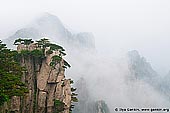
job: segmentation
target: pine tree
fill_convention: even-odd
[[[27,91],[27,89],[24,83],[22,82],[21,81],[21,77],[23,73],[25,70],[23,67],[21,67],[19,63],[15,61],[15,56],[19,53],[16,51],[11,50],[6,47],[6,44],[3,44],[1,40],[0,41],[0,105],[2,105],[7,101],[13,96],[23,96]]]

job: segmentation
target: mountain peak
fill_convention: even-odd
[[[48,21],[60,21],[61,22],[59,18],[56,16],[47,12],[40,14],[37,19],[37,21],[41,19],[47,20],[48,18]]]
[[[157,74],[152,67],[149,62],[147,62],[145,58],[140,56],[138,51],[137,50],[133,50],[133,51],[128,52],[128,63],[131,74],[135,75],[137,79],[138,78],[143,78],[147,79],[149,78],[156,77],[157,75]]]
[[[45,12],[40,15],[42,16],[47,16],[50,17],[48,16],[56,17],[58,17],[50,13],[46,12]]]
[[[133,50],[128,52],[128,56],[133,59],[139,59],[140,57],[139,52],[137,50]]]
[[[69,29],[64,26],[64,25],[57,16],[51,14],[46,12],[47,13],[44,13],[39,16],[31,23],[23,28],[16,31],[15,34],[14,34],[7,39],[6,38],[7,42],[10,40],[14,40],[20,37],[23,38],[31,38],[35,40],[39,39],[43,37],[49,37],[51,41],[56,43],[61,44],[66,47],[67,45],[70,47],[76,47],[95,48],[94,36],[90,33],[85,33],[87,32],[81,33],[73,33],[69,31]],[[7,46],[11,46],[13,44],[11,44]]]
[[[33,21],[34,22],[30,24],[30,26],[40,30],[42,32],[48,34],[47,32],[54,34],[56,32],[59,34],[63,34],[64,30],[65,32],[65,26],[64,28],[63,24],[58,17],[49,13],[44,13],[42,14],[37,18]]]

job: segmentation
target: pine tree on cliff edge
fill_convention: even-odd
[[[24,70],[24,68],[20,66],[20,64],[15,61],[15,57],[17,53],[16,51],[13,51],[7,48],[5,43],[4,45],[0,39],[0,106],[4,104],[7,101],[13,96],[23,96],[27,91],[27,89],[24,83],[21,82],[21,77]]]

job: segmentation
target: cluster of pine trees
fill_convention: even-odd
[[[16,61],[16,57],[18,53],[18,52],[7,48],[6,44],[3,44],[1,40],[0,41],[0,106],[4,104],[6,102],[10,100],[12,96],[22,96],[26,93],[28,92],[28,91],[24,83],[22,82],[21,81],[21,77],[24,71],[26,71],[24,67],[21,67],[19,63]]]
[[[30,44],[36,44],[37,46],[36,45],[37,48],[31,51],[29,49],[23,50],[19,52],[15,50],[10,50],[12,49],[7,48],[6,44],[4,44],[0,39],[0,108],[6,102],[7,102],[14,96],[24,96],[27,92],[28,94],[28,90],[26,86],[21,80],[23,73],[27,71],[26,68],[22,67],[20,64],[21,59],[31,57],[35,61],[39,61],[40,64],[44,58],[45,59],[47,54],[48,55],[51,54],[55,51],[59,51],[59,55],[54,55],[52,58],[50,65],[54,69],[56,65],[61,62],[62,59],[63,63],[63,68],[71,67],[69,63],[61,57],[66,55],[65,50],[64,48],[58,45],[50,43],[50,41],[49,40],[44,38],[37,41],[35,42],[31,40],[33,39],[22,39],[20,38],[15,40],[14,45],[23,45],[27,48],[28,48]],[[55,105],[57,109],[57,111],[63,111],[64,103],[59,101],[60,100],[55,100]],[[72,102],[78,102],[77,97],[76,99],[77,94],[73,93],[72,94],[71,99],[72,97]],[[70,110],[71,112],[73,107],[74,109],[74,105],[71,105]],[[71,91],[73,92],[77,89],[71,88]],[[73,80],[70,80],[70,84],[73,84]]]

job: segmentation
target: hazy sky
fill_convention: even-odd
[[[96,41],[96,45],[98,49],[104,52],[108,52],[110,55],[114,54],[123,53],[135,49],[139,51],[141,55],[146,57],[148,61],[152,63],[153,66],[157,71],[165,73],[170,69],[170,43],[170,0],[0,0],[0,17],[1,15],[0,24],[0,35],[2,38],[6,36],[17,28],[22,26],[41,13],[46,12],[52,13],[60,18],[62,22],[74,30],[79,31],[86,31],[93,32]]]

